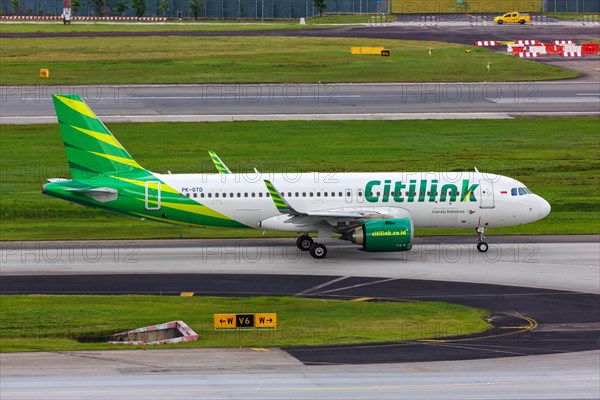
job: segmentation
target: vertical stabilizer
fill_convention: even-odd
[[[67,95],[53,95],[54,104],[64,144],[72,178],[80,180],[92,179],[98,175],[118,175],[122,176],[134,175],[138,172],[145,171],[131,156],[78,95],[69,94]]]

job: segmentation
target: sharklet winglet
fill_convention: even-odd
[[[302,213],[297,212],[281,195],[280,193],[269,180],[263,180],[275,205],[279,212],[283,214],[298,215],[302,215]]]
[[[211,150],[207,150],[217,170],[220,174],[229,174],[233,173],[230,170],[215,152]]]

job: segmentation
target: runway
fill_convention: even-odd
[[[222,37],[227,36],[289,36],[322,37],[368,38],[412,40],[425,41],[438,41],[442,40],[451,43],[472,44],[474,40],[488,40],[507,41],[519,39],[534,39],[548,41],[559,39],[570,39],[580,41],[593,40],[598,38],[598,25],[594,23],[585,24],[566,21],[562,21],[558,23],[541,23],[521,25],[500,25],[464,20],[446,20],[455,16],[427,16],[426,20],[418,20],[419,16],[397,16],[401,20],[387,24],[374,24],[370,26],[333,26],[328,28],[279,30],[268,29],[264,30],[202,31],[107,32],[60,32],[0,33],[0,38],[24,38],[99,37],[180,36]]]
[[[316,260],[296,248],[294,239],[228,239],[85,241],[26,242],[0,242],[0,277],[51,275],[185,274],[204,274],[215,273],[235,275],[243,274],[355,276],[429,280],[516,286],[596,294],[600,294],[600,248],[598,235],[568,236],[497,236],[489,235],[490,250],[483,255],[474,248],[475,236],[439,237],[416,237],[413,251],[401,253],[370,253],[359,251],[359,247],[337,239],[323,240],[329,251],[328,258]]]
[[[199,295],[291,295],[343,298],[369,296],[383,300],[423,299],[457,301],[476,306],[489,305],[497,317],[496,326],[519,326],[523,328],[501,337],[468,338],[456,342],[412,343],[402,342],[365,346],[339,346],[274,349],[264,353],[245,349],[217,349],[1,354],[3,399],[43,398],[52,399],[127,397],[131,392],[159,399],[167,393],[188,393],[204,399],[357,398],[381,399],[442,397],[447,398],[598,398],[600,256],[597,236],[569,237],[490,237],[490,243],[497,247],[501,257],[494,261],[467,252],[471,238],[420,238],[415,251],[404,257],[359,252],[354,246],[337,246],[329,262],[317,262],[301,254],[294,256],[286,239],[216,241],[210,240],[1,243],[2,264],[0,286],[1,292],[141,292],[171,294],[190,290]],[[527,316],[535,325],[507,320],[506,310]],[[459,259],[449,251],[463,248]]]
[[[87,400],[128,399],[132,397],[147,399],[184,398],[226,400],[235,399],[324,399],[423,399],[442,398],[452,400],[479,399],[598,399],[598,393],[598,362],[598,351],[557,355],[507,358],[498,363],[486,360],[408,364],[391,364],[364,366],[304,366],[275,351],[258,353],[248,349],[231,349],[218,351],[204,350],[167,351],[168,355],[158,358],[153,351],[139,351],[64,353],[48,358],[46,354],[30,354],[18,358],[13,355],[2,354],[2,362],[11,366],[10,370],[22,371],[23,375],[3,378],[0,385],[4,399]],[[72,365],[67,371],[60,369],[65,365]],[[35,369],[25,369],[35,364]],[[35,373],[35,379],[28,378]]]
[[[0,120],[1,124],[57,123],[50,95],[57,93],[75,93],[81,95],[104,122],[277,120],[415,119],[490,118],[505,118],[527,116],[551,116],[600,115],[600,82],[589,82],[585,80],[564,82],[500,83],[318,84],[200,85],[34,86],[0,87],[2,102]]]

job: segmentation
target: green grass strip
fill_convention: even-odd
[[[0,84],[178,84],[247,83],[380,82],[533,81],[572,78],[580,74],[556,67],[495,52],[485,48],[436,42],[365,39],[351,39],[304,37],[241,37],[131,37],[119,39],[100,37],[72,38],[1,38]],[[372,55],[351,55],[349,49],[354,46],[383,46],[391,51],[391,57]],[[40,68],[50,69],[50,79],[39,78]]]
[[[93,342],[107,339],[110,334],[173,320],[182,320],[200,335],[199,341],[163,347],[266,347],[360,343],[420,339],[474,334],[492,328],[484,319],[490,312],[460,305],[437,302],[359,302],[281,297],[228,298],[210,297],[142,296],[67,296],[32,295],[24,296],[2,295],[0,299],[0,348],[1,352],[124,349],[130,347]],[[216,331],[213,327],[213,314],[218,313],[251,313],[256,312],[277,312],[278,329],[270,331]]]
[[[207,151],[213,148],[233,172],[254,174],[253,167],[266,174],[273,172],[430,171],[468,171],[477,166],[480,171],[506,175],[519,180],[550,202],[553,211],[547,218],[532,224],[490,230],[488,234],[600,234],[600,145],[597,118],[412,121],[334,121],[112,124],[108,126],[123,145],[142,166],[159,173],[217,173]],[[49,177],[70,177],[58,125],[4,125],[2,129],[0,152],[1,165],[0,220],[0,239],[6,240],[154,238],[191,238],[234,237],[260,237],[261,231],[214,228],[201,229],[180,227],[138,220],[84,207],[43,195],[40,188]],[[474,234],[470,229],[417,229],[416,234]],[[286,236],[277,232],[269,232],[266,236]]]

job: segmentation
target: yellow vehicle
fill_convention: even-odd
[[[527,22],[531,22],[531,15],[524,13],[520,13],[517,11],[512,11],[514,12],[507,13],[501,16],[494,17],[494,23],[500,24],[509,23],[515,23],[524,24]]]

